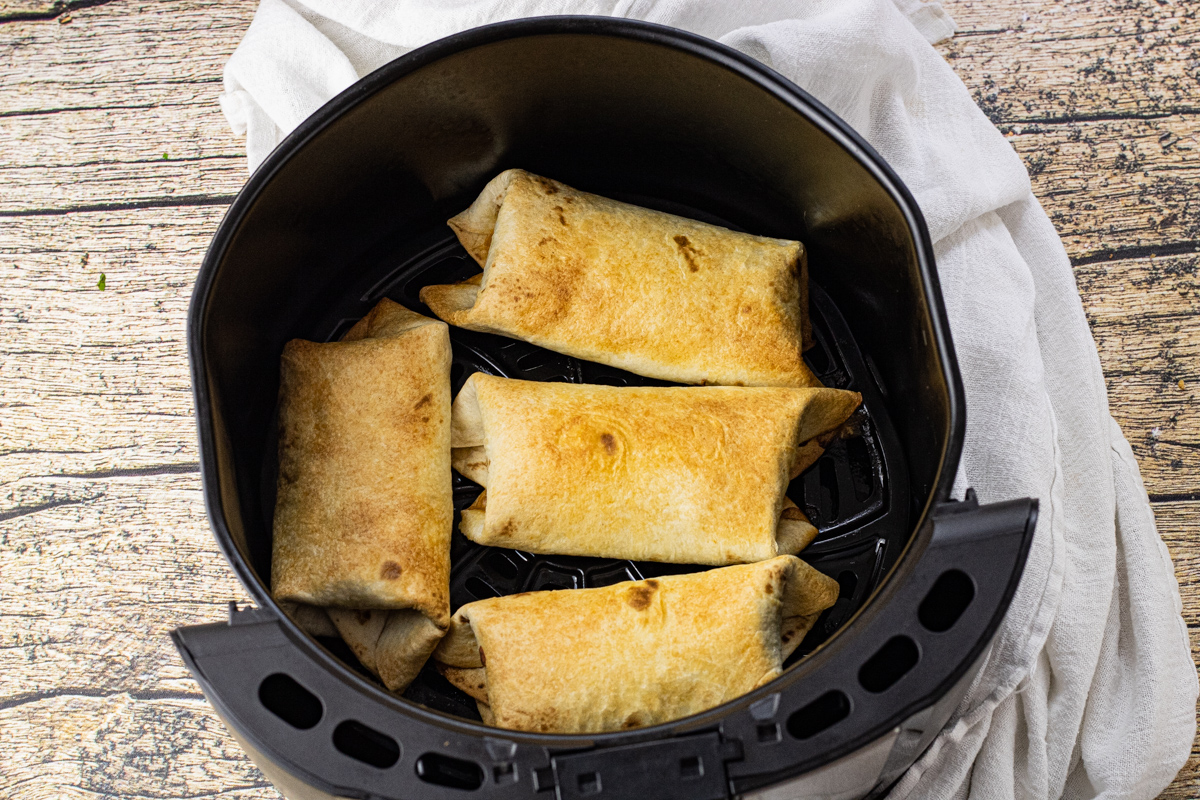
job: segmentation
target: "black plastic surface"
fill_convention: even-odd
[[[650,743],[553,757],[551,763],[559,800],[575,800],[650,797],[660,800],[722,800],[728,796],[724,762],[730,757],[740,757],[740,748],[723,744],[718,733],[709,733]]]

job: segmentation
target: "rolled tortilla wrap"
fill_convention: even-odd
[[[475,542],[534,552],[716,565],[751,562],[798,552],[815,538],[816,530],[784,493],[790,480],[812,455],[808,441],[841,425],[860,403],[860,394],[841,390],[764,387],[616,387],[519,381],[477,373],[471,376],[454,402],[452,414],[452,460],[457,471],[487,488],[474,505],[463,511],[460,531]]]
[[[411,633],[411,643],[389,638],[388,664],[408,658],[416,667],[391,667],[389,674],[414,676],[432,649],[429,628],[443,631],[449,622],[449,546],[453,517],[450,462],[450,346],[447,326],[384,299],[339,342],[320,344],[296,339],[286,344],[281,361],[279,475],[273,530],[272,588],[275,599],[330,609],[409,610],[395,630]],[[334,623],[345,638],[347,625],[331,614]],[[417,624],[410,614],[421,616],[427,624]]]
[[[755,236],[603,198],[521,170],[507,170],[492,180],[471,207],[448,222],[468,252],[483,268],[483,274],[458,284],[426,286],[419,295],[436,315],[454,325],[524,340],[565,354],[610,365],[651,377],[688,384],[820,386],[801,356],[806,341],[810,340],[806,258],[800,242]]]
[[[451,682],[475,698],[486,721],[503,728],[552,733],[594,733],[652,725],[698,713],[738,697],[780,676],[784,662],[838,595],[838,583],[793,556],[780,556],[767,561],[590,589],[535,592],[476,601],[460,608],[434,654],[439,669]]]
[[[389,690],[401,692],[414,680],[444,634],[446,630],[415,609],[391,610],[357,610],[330,608],[327,614],[340,635],[363,666],[378,677]]]
[[[285,601],[280,601],[279,606],[302,630],[311,636],[318,637],[337,637],[339,633],[329,616],[326,609],[315,606]]]

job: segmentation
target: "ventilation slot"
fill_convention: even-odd
[[[848,599],[852,598],[855,589],[858,581],[857,575],[852,570],[844,570],[838,574],[837,579],[839,586],[839,598]]]
[[[875,489],[873,460],[864,436],[854,436],[842,441],[846,449],[848,463],[855,499],[861,503],[870,498]]]
[[[776,723],[759,723],[756,728],[757,741],[762,744],[771,744],[781,741],[781,733],[780,726]]]
[[[837,473],[837,466],[835,460],[829,456],[823,456],[818,463],[821,491],[821,497],[825,511],[824,518],[831,521],[838,519],[840,510],[839,483]]]
[[[493,776],[495,783],[500,784],[514,783],[517,778],[515,765],[511,763],[505,763],[493,766]]]
[[[476,763],[435,753],[426,753],[416,760],[416,774],[424,782],[461,790],[476,790],[482,785],[485,777],[482,768]]]
[[[589,772],[578,775],[577,779],[577,783],[580,795],[584,795],[599,794],[602,790],[602,786],[599,773],[595,772]]]
[[[536,567],[526,584],[526,590],[538,591],[582,588],[585,583],[585,576],[581,569],[575,568],[561,567],[551,563],[544,562]]]
[[[969,576],[958,570],[951,570],[942,574],[935,583],[920,605],[918,611],[918,619],[925,628],[936,633],[948,631],[957,621],[973,600],[975,593],[973,582]]]
[[[863,688],[873,693],[884,692],[902,678],[919,661],[919,651],[914,641],[906,636],[901,635],[893,637],[886,643],[859,669],[859,681]]]
[[[595,569],[588,572],[586,576],[586,584],[590,587],[599,587],[608,586],[620,582],[641,580],[642,576],[632,565],[627,564],[609,568]]]
[[[804,354],[804,358],[814,375],[821,376],[832,369],[833,364],[827,350],[827,346],[822,337],[816,335],[814,345]]]
[[[260,685],[258,695],[263,706],[291,726],[301,730],[311,729],[319,722],[323,714],[323,708],[321,702],[317,697],[288,675],[281,673],[275,673],[264,679]]]
[[[823,695],[790,715],[787,722],[788,733],[794,738],[803,740],[811,738],[846,718],[849,714],[851,709],[849,698],[842,691],[834,690]]]
[[[484,563],[485,568],[489,569],[509,581],[514,580],[519,576],[519,568],[507,556],[500,552],[496,552],[489,557]]]
[[[382,769],[390,768],[400,759],[400,745],[389,736],[355,720],[348,720],[341,723],[335,728],[332,739],[336,749],[345,755],[364,763]]]
[[[490,585],[478,577],[473,577],[466,579],[465,588],[477,599],[485,599],[500,596],[500,593]]]

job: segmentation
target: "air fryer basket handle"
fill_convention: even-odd
[[[682,723],[674,738],[612,742],[613,747],[592,748],[577,739],[562,749],[505,738],[459,734],[430,714],[422,715],[328,667],[317,648],[267,610],[234,611],[228,623],[181,628],[172,633],[177,648],[216,710],[259,754],[311,786],[334,796],[372,798],[462,798],[464,789],[486,788],[487,797],[573,797],[579,793],[618,797],[721,797],[787,781],[803,783],[806,772],[920,722],[931,736],[952,708],[932,715],[929,711],[975,665],[1000,623],[1019,582],[1036,520],[1037,501],[1023,500],[980,506],[971,492],[963,503],[943,503],[927,521],[923,553],[909,554],[916,564],[902,581],[890,581],[844,636],[838,636],[782,680],[783,689],[745,699],[743,707],[708,724]],[[679,767],[631,770],[631,762]]]
[[[1002,621],[1020,581],[1036,524],[1037,500],[1023,499],[980,506],[972,489],[964,501],[941,503],[925,521],[924,552],[911,553],[900,563],[915,562],[907,576],[889,582],[844,635],[836,638],[796,670],[797,679],[777,694],[755,701],[744,715],[731,715],[722,726],[724,734],[747,743],[743,760],[729,765],[729,774],[737,794],[786,781],[803,772],[849,754],[895,732],[919,742],[925,746],[954,709],[954,703],[937,702],[969,678]],[[773,727],[780,732],[778,742],[766,735]],[[767,746],[754,745],[765,737]]]
[[[289,776],[299,788],[293,787],[292,800],[343,798],[382,800],[419,797],[434,800],[462,800],[466,791],[489,783],[488,797],[526,796],[534,769],[550,764],[544,747],[517,747],[513,742],[485,737],[462,737],[428,715],[403,709],[399,701],[329,667],[316,645],[297,636],[268,609],[231,610],[230,622],[179,628],[171,636],[183,659],[214,708],[268,776]]]

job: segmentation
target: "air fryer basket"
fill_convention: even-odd
[[[884,787],[915,759],[947,718],[1012,598],[1032,533],[1036,505],[1029,499],[988,506],[948,500],[964,432],[962,392],[923,221],[906,189],[872,150],[823,106],[765,67],[713,42],[666,28],[622,20],[561,16],[504,23],[450,37],[392,62],[334,99],[291,135],[248,182],[220,226],[198,278],[188,326],[205,495],[216,539],[259,608],[231,613],[230,622],[176,630],[175,643],[210,700],[267,773],[294,796],[415,797],[590,795],[722,798],[784,783],[798,793],[807,774],[830,776],[848,767],[856,792]],[[478,271],[445,225],[497,171],[518,166],[593,192],[759,234],[800,239],[808,247],[816,347],[805,356],[824,384],[863,393],[856,435],[837,443],[788,490],[822,532],[802,557],[839,581],[843,591],[776,682],[719,709],[655,728],[584,737],[523,734],[483,726],[472,702],[428,667],[399,700],[375,684],[338,640],[312,640],[269,598],[270,534],[274,502],[278,357],[288,338],[335,339],[384,295],[420,311],[419,287],[461,279]],[[591,586],[694,569],[686,566],[528,554],[479,546],[454,533],[450,603],[532,589]],[[454,392],[473,370],[538,380],[645,385],[654,381],[496,336],[452,329]],[[455,508],[468,506],[480,488],[456,475]]]

